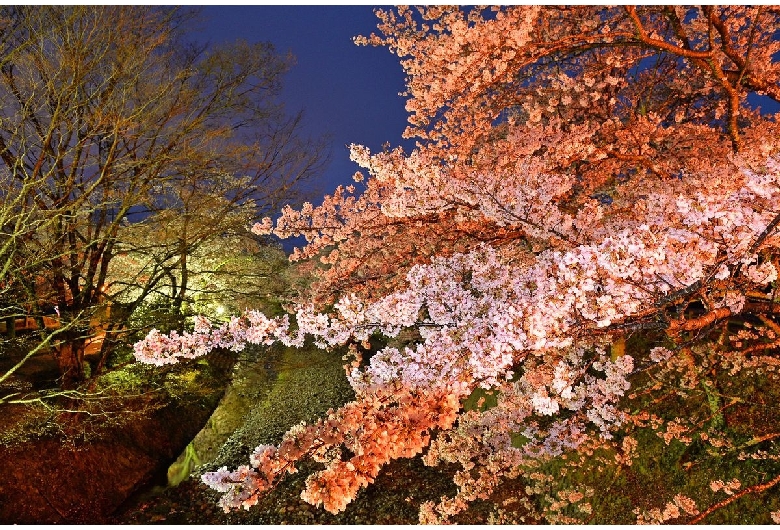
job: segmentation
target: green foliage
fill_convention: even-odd
[[[520,449],[532,440],[529,438],[518,432],[511,432],[511,443],[512,447]]]
[[[197,466],[201,465],[201,461],[198,456],[193,442],[190,442],[187,446],[183,455],[173,464],[169,468],[167,473],[169,486],[175,486],[184,481]]]
[[[478,387],[463,401],[462,406],[465,411],[469,411],[476,410],[480,412],[483,412],[496,406],[498,398],[497,391],[493,390],[487,390]]]
[[[120,394],[136,394],[141,392],[146,389],[149,383],[149,374],[147,370],[140,369],[139,365],[130,365],[122,368],[113,370],[99,376],[97,380],[97,388],[103,390],[108,390]]]

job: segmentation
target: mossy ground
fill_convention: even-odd
[[[631,379],[632,387],[622,404],[625,409],[636,412],[647,411],[656,418],[641,425],[627,426],[617,432],[616,446],[620,448],[622,439],[629,436],[636,441],[637,449],[628,464],[615,462],[621,450],[602,448],[584,448],[547,461],[538,470],[549,478],[546,491],[537,497],[538,505],[546,509],[561,499],[558,492],[570,490],[584,491],[591,509],[584,514],[576,503],[563,503],[559,513],[573,520],[595,524],[636,524],[638,513],[664,508],[679,493],[694,500],[700,512],[729,498],[731,494],[713,490],[710,485],[717,480],[725,482],[737,479],[740,485],[733,493],[768,482],[780,474],[780,374],[771,369],[745,369],[731,373],[723,367],[709,369],[708,361],[699,355],[693,358],[700,370],[700,381],[692,385],[683,384],[677,371],[661,375],[657,370],[639,370]],[[707,515],[699,522],[709,524],[771,524],[770,512],[780,510],[780,485],[767,490],[746,494]],[[628,353],[633,353],[638,359],[645,358],[650,344],[640,338],[628,343]],[[663,436],[671,427],[673,420],[682,428],[679,436]],[[669,519],[669,523],[684,523],[694,519],[692,515],[681,514],[679,518]]]

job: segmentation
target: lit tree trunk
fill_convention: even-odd
[[[112,322],[106,326],[105,331],[101,345],[99,360],[95,366],[91,373],[91,381],[88,389],[93,392],[96,382],[96,376],[100,374],[103,370],[109,357],[114,350],[119,341],[120,333],[122,325],[116,322]]]
[[[188,286],[189,273],[188,266],[188,249],[185,241],[181,240],[180,263],[180,283],[178,287],[178,291],[174,303],[174,312],[181,315],[183,303],[185,299]]]
[[[61,340],[54,345],[54,353],[60,373],[61,381],[61,387],[65,389],[70,389],[74,388],[85,379],[84,362],[84,356],[86,344],[85,334],[77,328],[73,330],[66,332]]]

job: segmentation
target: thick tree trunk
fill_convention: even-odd
[[[113,352],[115,348],[120,341],[120,335],[124,325],[122,322],[112,322],[104,324],[103,333],[103,338],[101,343],[98,362],[94,366],[91,375],[93,379],[90,385],[90,390],[94,390],[95,377],[103,372],[108,359]]]
[[[61,375],[61,387],[64,389],[70,389],[74,388],[85,379],[84,363],[85,341],[83,337],[75,338],[66,339],[56,345],[54,351]]]

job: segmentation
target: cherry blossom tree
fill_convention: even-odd
[[[377,153],[353,145],[352,158],[366,170],[354,176],[366,188],[340,187],[318,207],[285,208],[275,225],[268,218],[254,227],[258,233],[307,237],[308,245],[293,254],[292,259],[319,259],[323,264],[309,298],[302,297],[294,317],[269,318],[253,310],[218,327],[201,317],[193,331],[163,335],[155,331],[134,347],[139,360],[160,365],[203,355],[212,349],[278,342],[300,347],[308,336],[324,349],[348,344],[352,354],[345,368],[357,398],[314,424],[294,426],[277,446],[258,446],[246,466],[204,474],[203,480],[223,494],[223,508],[250,507],[305,456],[325,466],[308,478],[302,498],[333,512],[341,511],[393,459],[421,454],[427,464],[458,462],[457,495],[421,506],[421,522],[443,522],[525,471],[533,481],[538,463],[565,453],[610,445],[621,465],[629,465],[637,442],[625,433],[633,426],[652,424],[664,440],[691,438],[693,428],[683,416],[667,422],[625,406],[635,375],[648,371],[707,397],[711,417],[703,441],[722,425],[722,399],[711,374],[778,366],[777,279],[780,213],[780,128],[773,117],[750,106],[748,95],[780,103],[779,9],[768,7],[514,7],[468,10],[440,7],[378,11],[380,33],[358,38],[357,43],[384,46],[399,56],[407,75],[408,137],[419,140],[410,154],[399,148]],[[679,493],[663,509],[637,510],[638,523],[705,516],[693,499]],[[372,336],[395,337],[411,329],[413,340],[364,355]],[[653,348],[628,350],[624,338],[639,333],[657,337]],[[569,491],[564,503],[582,503],[583,492]],[[750,330],[735,331],[729,322],[750,322]],[[565,523],[552,508],[543,517]],[[762,491],[777,483],[770,481],[749,491]],[[485,392],[492,392],[496,402],[486,405]]]

